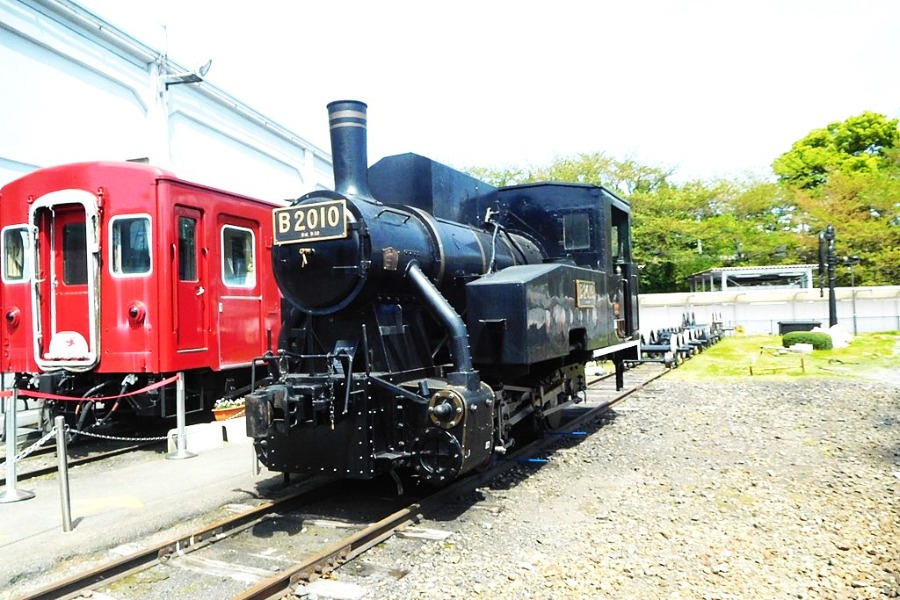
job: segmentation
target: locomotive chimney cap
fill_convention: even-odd
[[[337,100],[328,104],[330,134],[332,150],[332,158],[336,192],[345,195],[352,195],[372,200],[368,185],[367,126],[366,104],[356,100]]]

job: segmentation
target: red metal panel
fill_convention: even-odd
[[[32,320],[30,306],[30,279],[27,275],[27,270],[22,274],[10,273],[10,266],[4,265],[4,280],[0,288],[0,344],[0,372],[12,372],[32,366]],[[3,198],[10,198],[0,193],[0,224],[5,227],[9,224],[15,225],[24,222],[15,207],[11,207]],[[2,229],[12,235],[19,235],[20,228],[14,227],[10,229]],[[23,270],[28,266],[23,264]]]
[[[40,306],[45,333],[41,350],[41,355],[52,360],[57,357],[85,358],[78,347],[82,342],[85,350],[96,351],[91,345],[90,316],[92,305],[89,300],[92,292],[88,285],[87,271],[90,267],[85,246],[85,211],[81,205],[61,205],[54,208],[51,231],[41,231],[39,237],[40,255],[49,257],[49,269],[42,269],[41,278],[43,282]]]
[[[265,331],[262,321],[263,306],[262,287],[260,276],[260,262],[268,263],[262,252],[260,240],[261,221],[238,217],[233,214],[220,214],[218,218],[219,268],[222,283],[218,288],[217,318],[216,322],[219,339],[219,362],[221,366],[245,364],[262,354],[265,344]],[[268,213],[263,218],[271,218]]]
[[[207,337],[209,326],[205,259],[207,255],[200,247],[200,237],[204,229],[203,215],[200,210],[179,205],[175,207],[175,218],[170,226],[174,228],[171,238],[178,241],[174,245],[174,256],[172,273],[174,288],[175,332],[177,351],[181,353],[207,350]]]
[[[205,367],[217,370],[248,364],[268,349],[269,340],[276,345],[280,321],[279,307],[280,295],[271,273],[271,210],[275,207],[270,203],[176,180],[160,180],[160,207],[173,207],[169,216],[160,218],[173,224],[170,234],[177,246],[177,222],[179,216],[197,218],[198,272],[195,280],[178,282],[178,260],[172,259],[167,266],[167,299],[160,298],[161,314],[166,315],[169,335],[161,337],[161,368],[166,371]],[[231,273],[224,274],[223,231],[224,226],[252,234],[254,249],[251,285],[246,262],[235,271],[236,261],[230,262]]]

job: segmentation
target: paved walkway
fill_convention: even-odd
[[[73,530],[64,533],[59,478],[57,474],[20,482],[16,488],[35,493],[34,498],[0,505],[0,599],[19,598],[29,591],[111,559],[129,554],[151,543],[159,543],[201,525],[225,517],[230,505],[254,505],[258,498],[277,494],[283,480],[281,475],[262,470],[261,475],[253,476],[254,457],[248,438],[231,435],[230,442],[211,443],[199,429],[188,435],[188,450],[197,450],[197,457],[170,461],[164,452],[138,451],[103,461],[68,469]],[[217,426],[209,423],[214,433]]]

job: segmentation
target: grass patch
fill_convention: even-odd
[[[900,332],[891,331],[876,333],[859,334],[846,348],[827,350],[815,350],[810,354],[802,354],[786,351],[779,335],[733,336],[725,337],[717,344],[696,355],[668,375],[678,379],[697,379],[721,377],[748,377],[753,366],[754,377],[821,377],[832,376],[872,377],[889,370],[895,371],[900,370]],[[801,370],[801,358],[805,367]]]

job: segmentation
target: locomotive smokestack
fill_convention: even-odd
[[[335,181],[335,191],[344,195],[353,195],[373,199],[368,187],[367,168],[367,119],[366,112],[367,106],[364,102],[349,100],[339,100],[328,104],[330,131],[332,150],[333,169]]]

